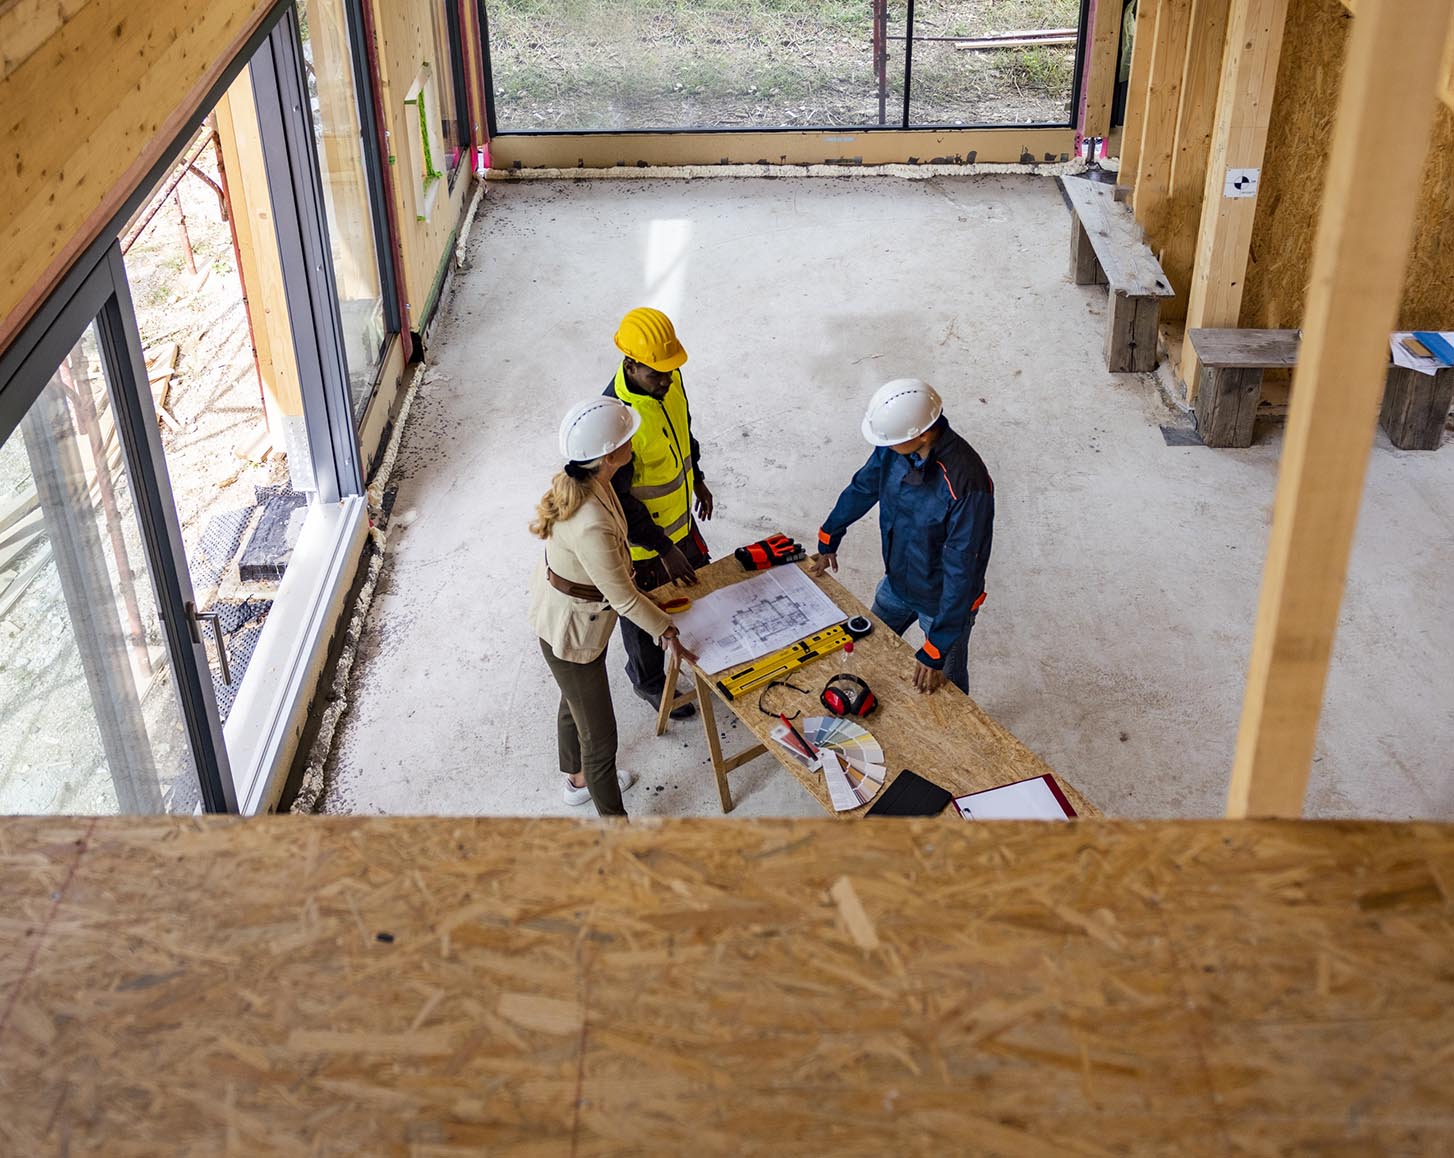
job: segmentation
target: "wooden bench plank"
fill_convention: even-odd
[[[1257,329],[1195,328],[1188,331],[1187,336],[1203,365],[1221,368],[1249,369],[1288,368],[1296,365],[1300,341],[1298,329]]]
[[[1130,297],[1172,298],[1174,292],[1159,263],[1142,238],[1141,232],[1128,207],[1116,200],[1114,187],[1077,177],[1061,177],[1061,183],[1084,232],[1092,245],[1110,286]]]

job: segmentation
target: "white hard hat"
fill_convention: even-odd
[[[560,450],[568,462],[589,462],[601,458],[629,442],[640,426],[640,416],[633,408],[614,398],[599,396],[573,406],[561,424],[559,435]]]
[[[880,387],[871,399],[861,426],[864,437],[874,446],[890,446],[913,440],[932,426],[942,414],[942,399],[933,388],[920,380],[905,378],[891,381]]]

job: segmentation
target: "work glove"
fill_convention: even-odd
[[[737,549],[733,554],[746,571],[761,571],[774,566],[801,560],[807,556],[803,546],[786,535],[779,533]]]

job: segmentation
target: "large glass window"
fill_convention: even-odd
[[[327,644],[325,609],[348,582],[342,554],[366,516],[350,385],[374,378],[383,341],[377,225],[352,81],[360,62],[347,56],[343,11],[320,0],[305,36],[282,7],[265,41],[210,114],[194,113],[174,159],[136,189],[12,344],[0,350],[0,813],[82,813],[258,809],[266,806],[286,749],[287,726],[311,690],[305,659]],[[243,680],[250,653],[257,678]]]
[[[93,322],[0,448],[0,814],[191,812],[202,796],[172,666],[158,614],[148,558],[124,461],[117,420]]]
[[[122,235],[121,245],[170,484],[177,510],[196,604],[211,619],[203,630],[215,645],[212,677],[221,719],[227,721],[275,601],[316,486],[300,381],[282,305],[266,298],[277,284],[276,214],[269,200],[249,75],[242,74]],[[224,678],[221,655],[229,660]]]
[[[1070,124],[1072,115],[1075,63],[1083,19],[1083,0],[916,0],[911,14],[907,0],[549,0],[486,0],[494,130],[499,133],[714,128],[882,127]],[[906,119],[903,97],[906,78],[912,95]]]
[[[391,327],[386,315],[379,237],[374,216],[375,199],[363,136],[365,120],[360,115],[359,89],[350,44],[348,0],[298,0],[298,18],[336,282],[342,320],[350,392],[356,417],[361,417],[374,388]]]
[[[942,125],[969,126],[1069,124],[1073,115],[1074,77],[1082,0],[915,0],[910,126]]]

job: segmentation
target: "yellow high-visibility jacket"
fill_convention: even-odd
[[[673,543],[679,543],[691,533],[695,467],[688,405],[679,370],[672,373],[672,385],[662,400],[632,390],[626,383],[624,365],[618,368],[610,394],[639,412],[642,422],[632,441],[634,459],[630,494],[645,506],[655,525]],[[637,561],[656,558],[660,551],[631,543],[631,557]]]

